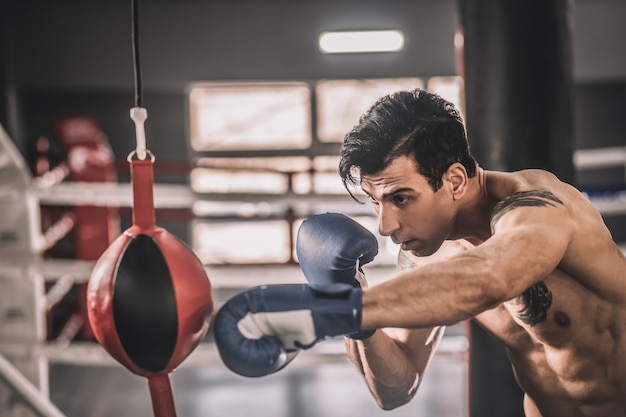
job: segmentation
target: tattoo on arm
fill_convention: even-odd
[[[549,190],[532,190],[523,192],[517,193],[499,202],[495,207],[492,214],[491,223],[492,228],[503,215],[519,207],[538,207],[555,206],[554,202],[561,205],[565,204]]]
[[[552,303],[552,294],[544,282],[542,281],[527,289],[517,297],[517,302],[522,306],[518,311],[518,317],[525,323],[531,326],[535,325],[546,320],[547,316],[547,312]],[[549,190],[533,190],[524,192],[517,193],[503,200],[496,205],[493,211],[491,221],[491,226],[492,230],[499,219],[505,214],[519,207],[539,207],[554,206],[557,204],[564,205],[564,203]]]

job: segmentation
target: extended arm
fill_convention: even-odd
[[[455,323],[474,316],[520,294],[527,288],[542,280],[559,265],[569,244],[573,225],[563,206],[540,206],[508,211],[493,226],[494,236],[481,245],[458,255],[405,272],[391,280],[366,289],[354,288],[346,284],[353,282],[360,261],[371,260],[377,251],[370,237],[360,232],[362,248],[349,244],[348,252],[333,258],[333,262],[326,264],[323,257],[314,256],[309,268],[302,268],[306,275],[323,277],[312,288],[306,285],[267,286],[245,292],[228,301],[217,314],[214,325],[215,338],[224,362],[236,372],[258,376],[268,374],[282,368],[300,348],[306,349],[329,336],[344,334],[366,339],[349,343],[350,352],[360,354],[352,356],[378,397],[385,396],[384,404],[391,404],[414,392],[413,385],[417,386],[435,346],[430,346],[425,335],[429,328]],[[388,328],[413,329],[417,342],[403,343],[401,338],[391,338],[388,330],[379,330],[372,335],[362,329],[383,329]],[[389,378],[403,362],[410,369],[398,379]],[[387,390],[400,386],[409,388],[396,389],[392,396]],[[320,247],[327,248],[333,239]],[[408,357],[415,358],[413,362],[407,361]],[[334,291],[336,283],[341,285]]]
[[[567,207],[559,202],[552,202],[538,197],[534,199],[534,205],[510,204],[495,216],[496,221],[492,225],[493,236],[479,246],[439,262],[435,262],[403,273],[393,279],[363,291],[363,327],[372,328],[390,327],[421,328],[453,324],[472,317],[517,296],[549,275],[563,259],[575,227]]]

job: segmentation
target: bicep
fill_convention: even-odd
[[[563,258],[573,235],[574,225],[566,207],[561,204],[549,204],[542,206],[519,207],[494,217],[492,224],[492,237],[475,249],[479,252],[483,252],[491,261],[496,269],[496,276],[514,282],[513,296],[547,277],[559,264]]]

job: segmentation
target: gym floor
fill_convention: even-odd
[[[391,411],[384,411],[378,408],[357,370],[346,358],[339,355],[332,360],[306,361],[309,351],[303,352],[287,367],[278,373],[262,378],[245,378],[234,374],[219,363],[200,365],[183,365],[170,376],[177,414],[182,417],[323,417],[371,417],[376,416],[399,417],[467,417],[467,367],[462,348],[449,347],[459,342],[449,343],[451,339],[459,338],[457,329],[450,329],[434,359],[416,396],[410,403]],[[55,364],[50,367],[50,398],[67,417],[153,417],[147,382],[145,378],[133,374],[121,366],[105,366],[101,367]],[[326,342],[342,348],[343,342],[339,340]]]

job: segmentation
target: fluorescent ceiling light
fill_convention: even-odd
[[[320,51],[324,53],[352,53],[375,52],[393,52],[402,50],[404,47],[404,33],[398,30],[372,30],[368,31],[342,31],[322,32],[319,37],[318,43]]]

